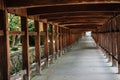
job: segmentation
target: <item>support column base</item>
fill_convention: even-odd
[[[117,62],[118,74],[120,74],[120,63],[118,62]]]
[[[24,75],[23,78],[23,80],[30,80],[30,76]]]
[[[37,74],[41,75],[41,65],[40,68],[37,64],[36,69]]]
[[[55,58],[53,59],[57,60],[58,59],[59,51],[58,49],[58,52],[55,52]]]
[[[46,61],[45,63],[45,67],[48,68],[49,66],[49,61]]]

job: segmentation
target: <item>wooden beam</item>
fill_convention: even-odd
[[[52,6],[57,5],[57,6],[61,5],[65,5],[78,4],[101,4],[105,3],[103,4],[115,3],[119,3],[119,0],[110,0],[112,1],[106,0],[96,0],[92,1],[88,0],[68,0],[70,1],[66,0],[61,0],[63,1],[55,0],[46,0],[42,1],[36,0],[28,0],[30,1],[26,0],[19,0],[21,1],[12,0],[14,1],[8,0],[6,2],[7,7],[10,8],[19,8],[17,7],[21,8],[36,7],[37,6],[41,7],[46,6]]]
[[[120,14],[119,12],[113,13],[115,12],[94,12],[96,13],[90,12],[89,13],[83,12],[65,12],[63,13],[50,13],[52,14],[48,13],[50,14],[45,14],[39,15],[39,18],[42,19],[47,19],[57,17],[55,18],[60,17],[68,16],[66,17],[73,16],[82,16],[80,17],[84,16],[82,17],[87,16],[85,17],[89,16],[94,17],[99,16],[97,17],[104,16],[109,16],[107,17],[112,16],[115,14],[117,15]]]
[[[80,20],[85,19],[99,19],[97,20],[102,19],[109,19],[111,17],[102,16],[98,17],[100,16],[70,16],[66,17],[58,17],[52,18],[48,18],[47,21],[52,21],[61,19],[59,20],[67,20],[78,19],[82,19]]]
[[[62,26],[67,25],[80,24],[96,24],[101,25],[102,24],[103,26],[104,22],[97,22],[99,21],[94,22],[90,21],[91,22],[87,21],[89,22],[78,22],[80,21],[76,22],[72,21],[74,22],[63,22],[62,24],[62,22],[57,25],[64,25]]]
[[[46,60],[45,63],[46,67],[50,66],[49,65],[48,60],[49,62],[49,58],[48,47],[48,27],[46,23],[43,23],[44,33],[45,31],[44,42],[44,52]]]
[[[36,15],[40,14],[38,15],[42,14],[55,13],[70,12],[80,12],[78,11],[83,12],[89,12],[87,13],[92,12],[120,12],[120,3],[116,3],[106,4],[103,3],[99,4],[95,3],[97,4],[83,4],[69,5],[54,6],[41,7],[29,8],[27,10],[28,15]]]
[[[30,80],[30,64],[29,51],[29,39],[28,28],[28,24],[27,17],[21,17],[21,24],[22,30],[25,34],[26,35],[22,36],[22,57],[23,67],[23,71],[24,69],[27,70],[27,75],[25,77],[28,79],[26,80]]]
[[[28,32],[29,36],[33,35],[36,36],[37,34],[37,32]]]
[[[8,24],[8,15],[6,14],[8,14],[6,10],[0,10],[0,30],[4,31],[3,32],[3,36],[0,36],[0,45],[1,43],[0,50],[0,80],[10,80],[10,54],[9,49],[10,51],[9,46],[9,39]]]
[[[27,10],[25,9],[7,9],[8,12],[12,14],[19,15],[17,16],[22,16],[26,17],[27,15]]]
[[[21,35],[22,36],[26,34],[22,31],[23,32],[19,31],[9,31],[9,35]]]
[[[71,26],[66,26],[64,27],[73,28],[79,28],[82,29],[80,28],[85,29],[93,29],[99,27],[101,27],[101,25],[75,25]]]
[[[104,24],[102,23],[75,23],[73,24],[68,24],[58,25],[61,26],[68,26],[66,27],[71,26],[79,26],[77,25],[81,26],[87,25],[91,26],[89,25],[94,26],[102,26]]]
[[[38,66],[37,64],[37,69],[38,73],[41,73],[41,54],[40,41],[40,30],[39,21],[35,21],[35,30],[37,33],[37,35],[35,37],[35,49],[36,59]]]
[[[87,31],[94,31],[96,29],[71,29],[71,34],[80,34]]]
[[[82,23],[87,22],[103,22],[103,23],[107,21],[109,19],[94,19],[90,18],[86,19],[88,18],[83,19],[85,18],[81,19],[77,18],[75,19],[64,19],[52,20],[51,22],[60,24],[61,23],[76,22],[82,22],[80,23],[84,22]]]
[[[49,19],[47,20],[52,19],[63,19],[68,18],[66,19],[71,18],[86,18],[84,17],[90,18],[88,17],[92,18],[96,18],[94,17],[99,18],[109,18],[113,16],[111,15],[112,16],[108,15],[99,15],[101,14],[97,15],[93,14],[95,15],[84,15],[86,14],[82,15],[79,15],[75,14],[77,15],[70,14],[72,15],[68,15],[62,14],[63,15],[55,16],[50,16],[52,15],[45,17],[47,16],[42,17],[41,15],[40,18],[41,19]]]

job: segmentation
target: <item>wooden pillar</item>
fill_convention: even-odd
[[[118,72],[120,75],[120,31],[118,32],[117,41],[117,45],[118,49],[117,50],[117,55],[118,63],[117,61]]]
[[[119,25],[120,21],[120,16],[117,16],[116,18],[116,22],[118,30],[117,35],[117,55],[118,63],[117,61],[118,72],[120,75],[120,23]]]
[[[21,17],[21,23],[22,31],[25,33],[23,37],[22,35],[22,55],[23,65],[23,69],[26,69],[27,70],[27,74],[25,78],[27,79],[25,80],[30,80],[30,64],[29,51],[29,41],[28,28],[28,24],[27,17]]]
[[[8,24],[8,16],[6,15],[8,15],[6,10],[0,10],[0,30],[3,31],[3,36],[0,36],[0,46],[1,44],[0,49],[0,80],[10,80],[10,61],[9,63],[10,59],[9,46],[9,39]],[[1,6],[1,2],[0,4]]]
[[[51,61],[53,64],[54,56],[55,56],[54,53],[54,41],[53,43],[54,39],[53,29],[53,25],[50,25],[50,34],[51,32],[50,37],[50,54],[52,55],[52,59]]]
[[[55,32],[56,36],[55,41],[55,49],[56,55],[55,53],[55,58],[56,60],[59,52],[59,37],[58,26],[55,26]]]
[[[64,54],[65,44],[65,29],[63,27],[61,31],[62,35],[62,54]]]
[[[46,23],[43,23],[44,33],[45,31],[44,42],[44,52],[46,60],[45,63],[46,67],[50,66],[49,65],[49,59],[48,46],[48,27]]]
[[[59,37],[60,41],[60,49],[59,56],[63,55],[62,54],[63,48],[63,43],[62,45],[63,41],[62,42],[63,38],[62,28],[61,27],[59,28],[60,34],[60,39]]]
[[[69,44],[69,48],[71,48],[71,31],[69,29],[68,38]]]
[[[39,74],[41,71],[41,54],[40,41],[40,30],[39,21],[35,21],[35,32],[37,32],[37,35],[35,37],[35,51],[37,64],[37,70]]]

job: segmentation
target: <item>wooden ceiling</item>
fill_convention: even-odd
[[[94,29],[95,30],[99,27],[100,27],[106,22],[110,19],[120,14],[120,0],[18,0],[20,1],[14,0],[6,0],[6,6],[8,10],[11,9],[18,9],[16,10],[22,9],[26,9],[28,17],[29,16],[34,16],[44,21],[44,20],[49,23],[56,24],[59,26],[63,27],[67,27],[71,29],[92,30]]]

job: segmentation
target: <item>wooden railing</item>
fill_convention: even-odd
[[[10,79],[11,80],[22,79],[25,74],[26,74],[26,70],[21,70],[21,71],[17,73],[12,75]],[[36,66],[39,65],[37,63],[33,63],[30,67],[31,72],[32,72],[36,70]],[[46,60],[46,58],[45,58],[41,60],[41,67],[44,67]],[[52,59],[52,55],[49,55],[49,63]]]

